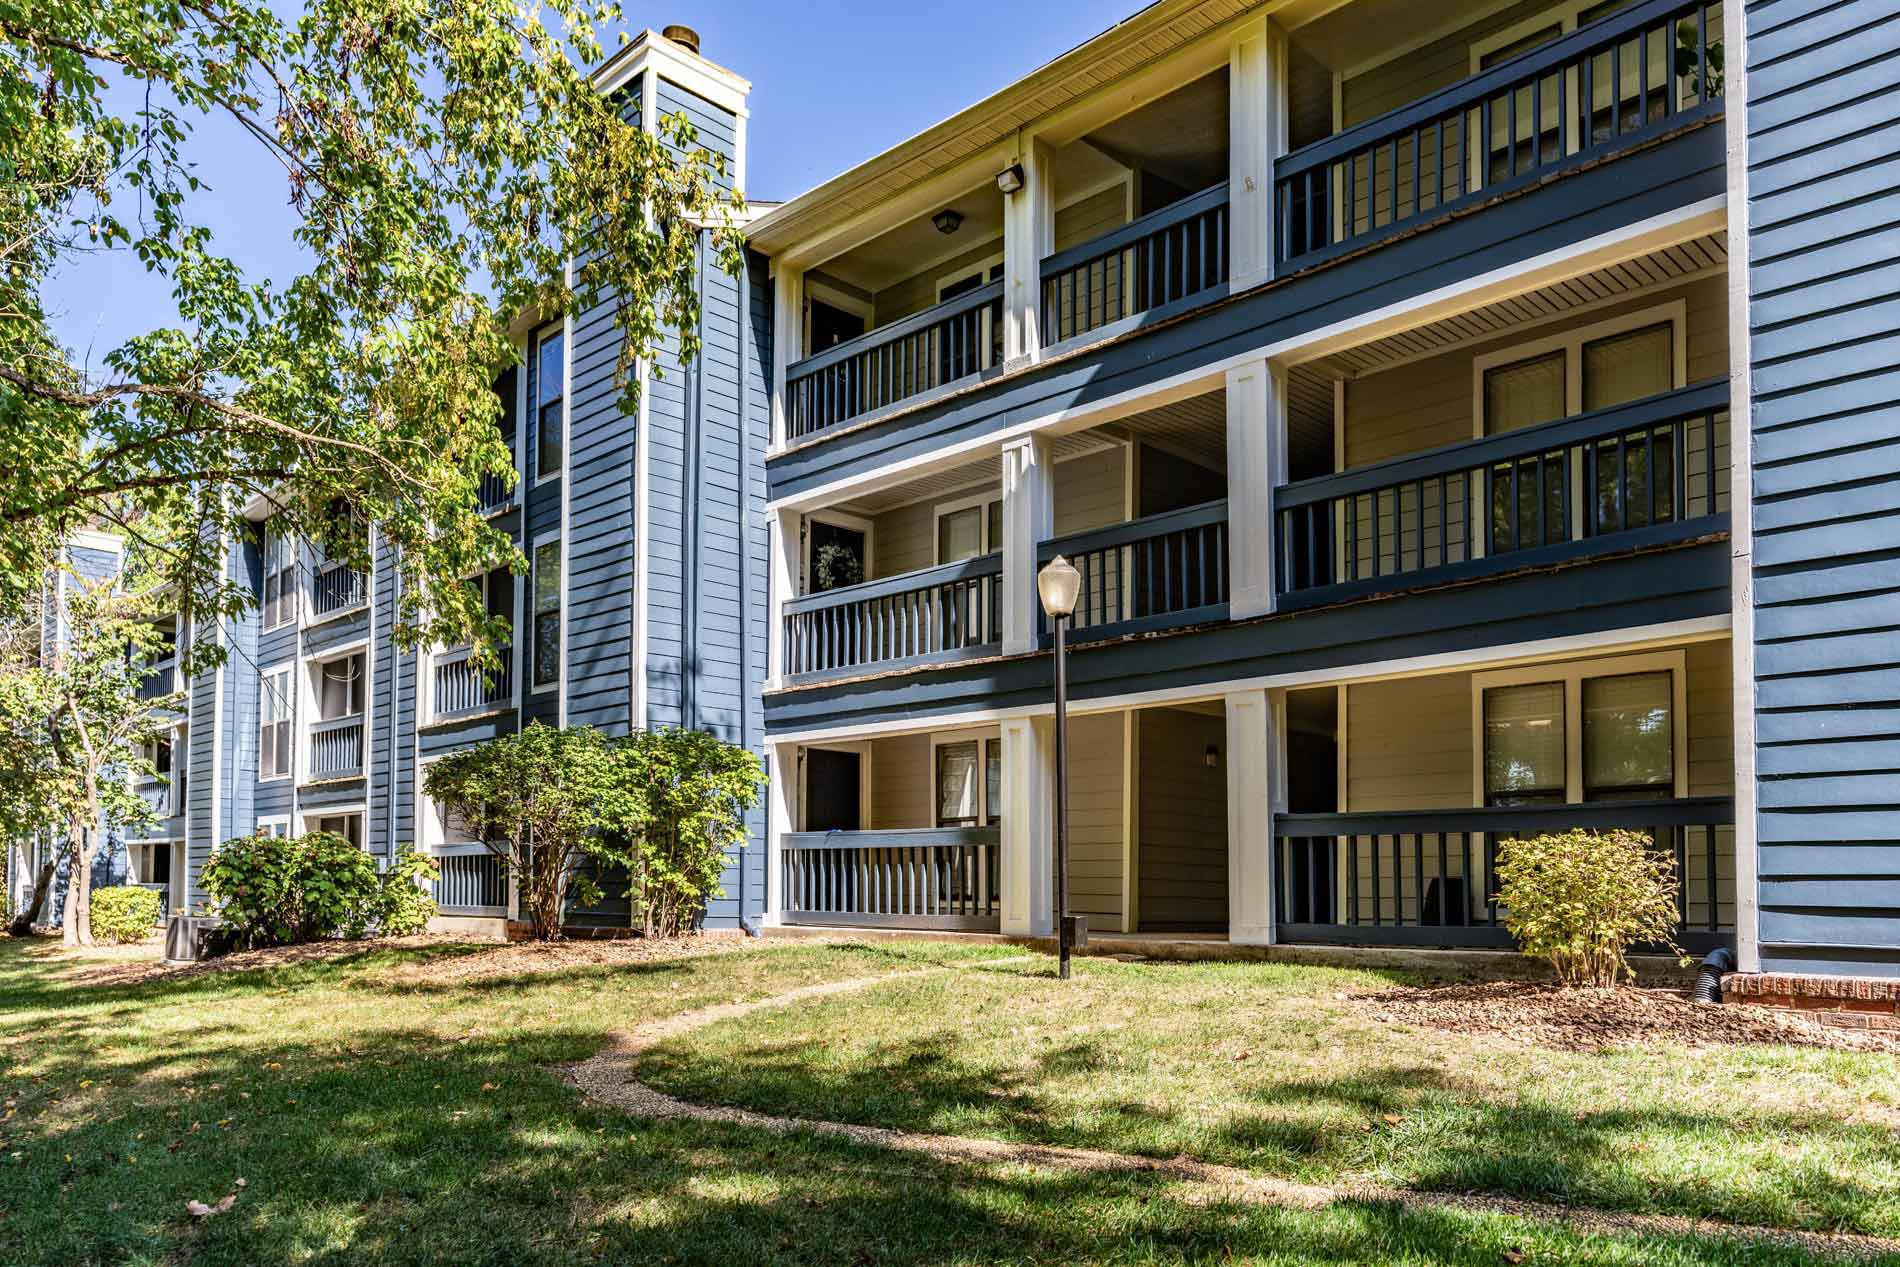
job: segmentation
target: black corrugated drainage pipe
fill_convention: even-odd
[[[1693,993],[1694,1002],[1703,1003],[1718,1003],[1722,1002],[1721,980],[1725,974],[1734,971],[1736,962],[1733,953],[1728,948],[1718,948],[1707,955],[1700,965]]]

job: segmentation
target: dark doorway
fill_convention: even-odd
[[[1329,814],[1338,812],[1337,690],[1330,688],[1288,692],[1286,709],[1288,782],[1287,809],[1292,814]],[[1288,850],[1282,918],[1292,923],[1334,923],[1337,847],[1330,837],[1293,842]]]
[[[809,353],[814,355],[865,333],[865,318],[843,310],[813,298],[810,309],[811,343]]]
[[[810,571],[808,579],[808,592],[820,592],[860,583],[868,578],[866,565],[867,539],[863,531],[820,520],[811,520],[808,526]]]
[[[806,748],[805,756],[805,831],[856,831],[861,829],[861,756],[855,752],[821,748]]]

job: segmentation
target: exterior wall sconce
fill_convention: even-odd
[[[952,209],[944,209],[935,214],[932,218],[932,222],[939,232],[945,235],[954,234],[960,227],[964,219],[962,214]]]
[[[1000,192],[1005,195],[1013,194],[1024,186],[1024,171],[1021,164],[1012,164],[996,176],[996,183]]]
[[[1206,747],[1204,755],[1204,763],[1206,767],[1211,769],[1218,768],[1220,764],[1220,751],[1217,745],[1210,744]]]

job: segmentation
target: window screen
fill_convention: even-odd
[[[983,540],[985,513],[983,507],[970,507],[940,516],[938,522],[939,561],[945,563],[976,557],[984,553]]]
[[[1001,774],[1002,762],[1000,737],[985,741],[985,823],[992,826],[1000,824],[1002,819],[1001,810],[1002,801],[1001,784]]]
[[[533,680],[536,687],[551,686],[558,682],[561,669],[561,611],[561,560],[559,542],[537,545],[534,556],[532,649],[533,653]]]
[[[1484,691],[1484,753],[1486,804],[1496,805],[1560,803],[1566,799],[1564,684],[1555,682],[1494,688]]]
[[[1583,409],[1592,411],[1670,390],[1673,385],[1673,325],[1667,322],[1585,343],[1582,350]]]
[[[936,749],[937,823],[939,827],[977,826],[980,820],[981,807],[978,777],[978,744],[974,741],[938,745]]]
[[[557,330],[542,337],[537,348],[536,393],[534,415],[537,434],[537,476],[550,476],[560,472],[563,462],[563,441],[562,408],[565,374],[564,340],[561,331]]]
[[[1583,771],[1585,800],[1662,798],[1672,795],[1674,783],[1673,690],[1669,671],[1587,678],[1582,685]]]
[[[284,668],[267,673],[262,677],[260,708],[260,778],[284,777],[289,775],[291,763],[291,723],[290,694],[291,670]]]
[[[1566,412],[1565,353],[1561,350],[1486,370],[1483,377],[1485,434],[1498,434],[1564,417]]]

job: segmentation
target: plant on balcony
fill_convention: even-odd
[[[649,936],[676,936],[696,925],[709,899],[724,895],[719,882],[729,848],[743,847],[747,837],[746,814],[757,804],[767,782],[761,762],[755,753],[701,731],[668,728],[634,734],[616,744],[617,767],[630,785],[629,803],[645,806],[634,841],[630,896]]]
[[[586,859],[601,864],[593,870],[631,872],[634,857],[625,843],[646,814],[639,790],[624,774],[613,740],[591,728],[556,729],[532,722],[521,731],[440,757],[428,766],[423,790],[435,803],[457,816],[501,861],[520,889],[523,909],[538,940],[558,939],[569,902],[591,906],[603,897],[597,881],[579,869]]]
[[[1625,978],[1635,980],[1626,956],[1637,942],[1664,945],[1681,954],[1673,939],[1677,922],[1677,870],[1674,857],[1654,849],[1649,836],[1623,828],[1604,831],[1577,830],[1499,841],[1496,868],[1503,921],[1525,955],[1548,960],[1564,985],[1609,989]]]
[[[144,941],[152,935],[163,907],[159,891],[134,885],[101,888],[91,896],[90,925],[94,941],[112,944],[129,944]]]

